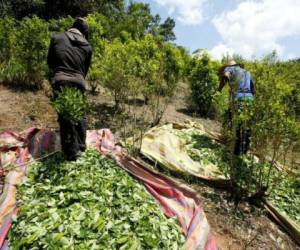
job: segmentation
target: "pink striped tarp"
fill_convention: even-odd
[[[161,207],[166,216],[171,217],[176,217],[184,235],[186,236],[186,242],[183,249],[192,250],[196,249],[211,250],[216,250],[217,246],[204,212],[201,203],[196,194],[182,187],[170,178],[163,176],[156,172],[148,168],[136,160],[124,153],[120,147],[115,146],[113,134],[107,129],[88,131],[87,138],[87,145],[96,148],[101,154],[109,154],[113,156],[120,167],[121,167],[142,182]],[[0,139],[1,143],[0,148],[1,158],[0,167],[10,163],[14,163],[17,167],[6,175],[6,183],[0,199],[0,249],[7,249],[6,237],[11,225],[12,217],[17,213],[16,206],[16,185],[21,179],[25,175],[26,165],[32,155],[39,155],[38,152],[46,152],[50,153],[53,149],[53,142],[57,138],[52,131],[46,129],[42,130],[32,128],[22,134],[10,133],[11,138],[8,133],[0,133]],[[14,157],[5,157],[9,154],[12,154],[13,151]],[[5,146],[5,138],[10,144]],[[36,136],[39,132],[41,136]]]

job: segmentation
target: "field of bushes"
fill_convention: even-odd
[[[232,58],[226,56],[220,61],[213,59],[205,49],[192,53],[173,42],[175,38],[174,31],[175,22],[169,18],[164,21],[157,15],[152,14],[149,5],[132,2],[126,5],[124,1],[118,1],[67,1],[69,8],[62,8],[59,3],[53,4],[52,11],[46,12],[45,7],[49,6],[49,1],[26,1],[27,5],[14,5],[16,1],[4,1],[0,6],[0,83],[13,89],[24,90],[51,89],[50,74],[46,61],[51,34],[64,31],[71,27],[75,16],[82,15],[86,17],[90,27],[89,41],[93,49],[92,64],[87,77],[87,86],[89,93],[97,98],[100,88],[109,93],[114,102],[114,111],[119,119],[121,139],[131,138],[131,143],[126,146],[129,153],[135,156],[139,154],[143,134],[150,128],[159,124],[168,105],[172,101],[180,83],[184,83],[190,94],[186,104],[190,111],[200,117],[212,119],[223,125],[222,130],[225,140],[223,145],[212,145],[207,141],[192,145],[189,149],[190,156],[196,161],[209,161],[220,166],[220,170],[231,180],[233,196],[236,202],[253,200],[268,197],[283,211],[299,223],[300,155],[300,60],[281,61],[275,51],[261,58],[248,60],[238,55],[233,55],[233,59],[244,66],[253,76],[255,88],[255,100],[252,105],[247,106],[241,114],[234,106],[231,122],[226,115],[231,104],[228,95],[228,87],[221,92],[217,91],[220,79],[219,69]],[[233,153],[233,144],[235,140],[235,129],[238,124],[251,129],[251,137],[250,154],[242,159],[237,159]],[[161,244],[156,233],[153,239],[139,242],[142,246],[149,244]],[[30,233],[16,226],[17,233],[31,237]],[[174,230],[174,236],[180,245],[182,240]],[[27,197],[25,191],[21,192],[23,201]],[[26,217],[28,202],[22,215]],[[40,198],[47,197],[46,191]],[[67,166],[62,165],[60,172]],[[222,158],[226,154],[227,162]],[[102,161],[92,156],[95,161]],[[31,188],[38,188],[38,183]],[[126,236],[119,234],[120,239]],[[161,216],[157,211],[157,219]],[[61,11],[54,11],[56,7]]]

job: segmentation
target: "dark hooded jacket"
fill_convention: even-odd
[[[73,28],[68,31],[63,33],[54,35],[51,40],[49,49],[48,53],[47,62],[50,69],[51,69],[53,78],[52,81],[53,84],[63,81],[68,81],[80,85],[79,87],[85,88],[85,78],[89,69],[91,61],[92,51],[91,47],[85,37],[81,34],[79,30]]]

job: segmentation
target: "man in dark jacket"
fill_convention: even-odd
[[[48,55],[47,62],[51,72],[52,79],[51,83],[53,88],[55,98],[60,91],[62,87],[71,87],[79,89],[83,93],[86,91],[85,80],[91,62],[92,50],[87,40],[88,38],[89,27],[85,20],[81,18],[77,18],[74,23],[71,29],[63,33],[54,35],[51,40]],[[85,150],[86,146],[85,142],[86,138],[86,119],[84,118],[80,121],[76,123],[67,119],[60,114],[58,114],[58,121],[60,126],[61,146],[67,160],[75,160],[78,155]]]

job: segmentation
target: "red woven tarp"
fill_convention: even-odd
[[[195,193],[181,187],[171,179],[163,176],[146,167],[136,160],[123,153],[120,147],[115,147],[113,135],[108,129],[94,131],[89,131],[87,137],[87,142],[88,146],[96,148],[101,154],[111,154],[116,160],[120,167],[121,167],[141,181],[142,181],[148,190],[158,202],[167,217],[176,217],[186,238],[185,249],[201,249],[212,250],[217,249],[216,244],[201,204]],[[15,198],[16,190],[15,184],[24,176],[26,167],[31,155],[39,155],[39,152],[49,152],[53,151],[57,142],[57,136],[49,130],[28,129],[24,134],[10,133],[4,133],[0,134],[0,139],[1,167],[11,163],[16,164],[17,167],[6,176],[6,182],[0,202],[0,246],[2,250],[7,248],[6,236],[11,224],[11,218],[16,211],[16,196]],[[5,145],[6,139],[8,143]]]

